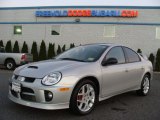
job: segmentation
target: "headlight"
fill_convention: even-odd
[[[42,84],[44,85],[48,85],[48,86],[56,84],[61,80],[62,76],[63,75],[59,72],[52,72],[54,73],[50,73],[50,74],[45,76],[42,80]]]

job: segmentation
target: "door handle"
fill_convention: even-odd
[[[144,70],[144,67],[142,65],[141,69]]]

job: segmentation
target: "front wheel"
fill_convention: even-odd
[[[137,94],[143,96],[145,96],[149,93],[150,89],[150,79],[148,75],[145,75],[143,78],[143,79],[141,83],[141,87],[138,91],[137,89]]]
[[[97,101],[98,96],[97,93],[97,88],[95,84],[95,83],[90,80],[85,80],[81,82],[75,87],[75,88],[72,94],[70,102],[70,110],[75,113],[77,114],[84,115],[90,113],[93,109],[94,108]]]

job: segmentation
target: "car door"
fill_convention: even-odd
[[[128,83],[128,86],[131,87],[135,88],[140,86],[141,80],[142,80],[142,76],[145,70],[144,69],[143,63],[142,63],[140,58],[138,54],[136,52],[129,48],[125,47],[123,47],[126,57],[127,57],[126,70],[128,74],[128,78],[130,79]]]
[[[125,56],[123,50],[121,46],[118,46],[111,48],[103,60],[104,61],[110,58],[116,58],[118,62],[117,64],[103,66],[103,65],[101,66],[102,74],[102,97],[111,96],[120,92],[121,92],[126,89],[127,85],[128,79],[126,79],[127,75],[126,66],[126,61]]]

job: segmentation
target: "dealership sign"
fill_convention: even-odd
[[[77,10],[73,9],[75,10],[60,10],[44,11],[39,11],[39,10],[35,12],[36,17],[137,17],[138,15],[138,11],[134,10],[79,10],[75,9]]]

